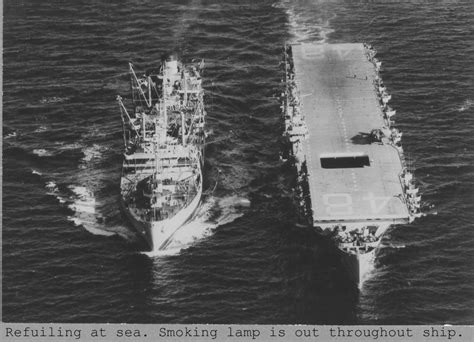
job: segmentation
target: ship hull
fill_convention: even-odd
[[[356,253],[343,250],[339,244],[338,251],[341,262],[346,272],[349,276],[352,282],[356,284],[361,288],[365,280],[367,280],[374,268],[375,254],[380,245],[383,236],[390,226],[388,225],[382,225],[384,226],[379,226],[375,234],[377,241],[376,243],[372,243],[369,251]]]
[[[161,61],[158,71],[151,71],[142,76],[138,76],[130,62],[131,96],[134,107],[133,113],[128,111],[121,96],[117,96],[122,121],[124,148],[122,175],[120,184],[121,194],[120,205],[125,217],[149,245],[151,251],[158,251],[167,248],[177,230],[193,217],[201,201],[203,182],[202,172],[205,135],[205,113],[201,73],[204,66],[204,61],[187,66],[178,61],[175,55],[166,55]]]
[[[202,195],[202,181],[201,181],[196,195],[190,203],[171,218],[163,220],[147,222],[138,217],[127,205],[124,199],[121,197],[121,208],[127,219],[135,229],[145,240],[149,246],[151,251],[155,251],[163,249],[167,246],[175,232],[190,219],[193,217],[199,206]],[[202,173],[200,178],[202,180]]]
[[[367,253],[361,254],[355,254],[349,253],[339,250],[341,261],[346,273],[349,275],[351,281],[361,287],[363,283],[367,278],[369,274],[373,268],[373,261],[375,257],[375,249]]]

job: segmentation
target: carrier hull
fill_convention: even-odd
[[[284,135],[287,148],[283,157],[292,161],[297,173],[297,197],[303,218],[310,225],[332,236],[341,256],[345,268],[353,281],[361,286],[373,265],[373,260],[383,235],[390,225],[408,223],[420,215],[420,201],[410,168],[404,155],[400,139],[402,134],[395,127],[392,118],[396,112],[387,105],[391,97],[387,93],[379,74],[381,64],[375,57],[376,52],[367,44],[292,44],[285,48],[285,91],[282,95],[282,115],[284,119]]]
[[[368,277],[373,269],[374,267],[374,263],[376,250],[375,248],[370,251],[365,253],[349,253],[338,248],[338,254],[345,272],[349,277],[350,281],[361,286]]]

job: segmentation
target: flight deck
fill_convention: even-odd
[[[297,141],[295,151],[302,161],[306,163],[306,177],[309,191],[311,214],[314,226],[327,227],[340,223],[348,224],[373,223],[407,223],[411,214],[406,202],[403,176],[404,168],[401,155],[395,144],[390,141],[390,119],[385,119],[383,104],[375,89],[378,74],[374,65],[367,57],[367,51],[363,44],[296,44],[291,46],[293,59],[294,83],[298,93],[299,110],[306,129],[305,138]],[[382,132],[379,141],[373,139],[374,132]]]

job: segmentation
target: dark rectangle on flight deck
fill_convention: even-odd
[[[355,156],[333,157],[328,157],[320,158],[321,163],[321,167],[327,169],[351,168],[362,168],[370,165],[370,161],[368,155],[362,156]]]

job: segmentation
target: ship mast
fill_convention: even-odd
[[[185,133],[185,123],[184,112],[182,109],[181,114],[181,118],[182,134],[182,142],[183,146],[186,146],[186,143],[185,138],[186,140]]]
[[[183,106],[181,111],[182,125],[182,140],[183,146],[186,146],[185,124],[184,111],[184,110],[187,106],[187,74],[185,70],[183,70],[183,92],[184,90],[183,99]]]
[[[187,85],[186,72],[187,71],[183,70],[183,89],[184,93],[183,98],[183,105],[186,106],[187,106]]]
[[[148,93],[150,106],[151,108],[152,102],[152,98],[151,87],[151,83],[152,81],[150,76],[147,77],[148,89]]]
[[[164,121],[165,133],[166,135],[167,125],[167,115],[166,96],[167,98],[166,89],[165,79],[166,77],[166,65],[162,65],[162,90],[162,99],[163,111]],[[166,64],[166,61],[163,62]]]

